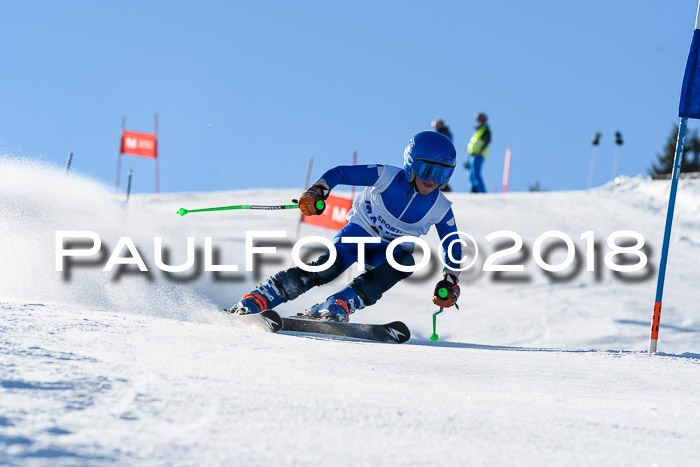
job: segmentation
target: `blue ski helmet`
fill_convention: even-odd
[[[453,144],[446,136],[434,131],[425,131],[415,135],[404,150],[404,170],[409,181],[413,182],[416,176],[425,182],[434,179],[438,184],[440,188],[444,188],[447,184],[454,171],[456,164],[456,150]]]

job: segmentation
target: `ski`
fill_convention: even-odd
[[[403,322],[397,321],[385,324],[342,323],[312,318],[303,318],[298,315],[295,317],[282,317],[283,331],[329,335],[392,343],[403,343],[409,340],[411,335],[409,329]]]
[[[228,313],[229,316],[237,322],[239,322],[247,326],[253,327],[268,332],[275,333],[282,329],[283,325],[282,319],[276,311],[272,310],[266,310],[260,313],[239,315],[235,313]]]

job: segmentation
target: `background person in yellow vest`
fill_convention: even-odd
[[[468,155],[467,167],[469,171],[469,175],[473,193],[486,193],[486,188],[481,173],[483,163],[488,153],[488,146],[491,140],[491,134],[490,129],[486,123],[487,117],[483,112],[476,115],[477,127],[468,144],[467,148],[469,156]]]

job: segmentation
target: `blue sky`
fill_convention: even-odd
[[[620,152],[619,174],[646,174],[677,118],[678,97],[698,6],[696,0],[652,1],[453,1],[431,2],[399,1],[121,2],[3,1],[0,14],[0,48],[2,68],[0,92],[0,153],[65,165],[68,153],[74,151],[73,170],[113,185],[122,116],[126,116],[127,129],[151,132],[155,110],[160,118],[161,191],[171,192],[302,186],[309,156],[314,156],[313,178],[332,166],[351,163],[353,149],[358,151],[359,163],[401,164],[403,148],[414,133],[429,129],[431,120],[442,117],[454,133],[460,164],[451,184],[456,191],[468,191],[466,171],[462,167],[475,112],[488,113],[494,140],[483,171],[488,188],[501,184],[505,148],[514,150],[509,191],[526,191],[534,181],[551,190],[586,188],[594,132],[603,133],[593,183],[600,186],[610,178],[615,148],[612,138],[620,130],[626,141]],[[153,161],[128,156],[123,163],[122,184],[129,168],[134,168],[134,192],[153,192]]]

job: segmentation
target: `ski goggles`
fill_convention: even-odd
[[[454,170],[454,166],[439,163],[434,161],[430,161],[422,159],[414,159],[413,163],[411,167],[414,171],[417,177],[424,181],[435,180],[439,185],[449,180]]]

